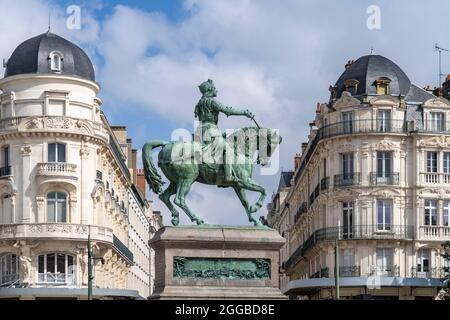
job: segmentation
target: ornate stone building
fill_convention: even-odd
[[[334,86],[330,87],[331,97],[328,103],[318,104],[307,142],[302,145],[301,153],[295,157],[295,169],[293,173],[283,173],[279,189],[269,207],[268,222],[288,240],[285,246],[280,252],[281,269],[284,274],[281,278],[282,291],[287,295],[323,299],[334,297],[335,269],[335,242],[337,238],[341,298],[424,299],[432,299],[437,296],[444,272],[444,261],[440,256],[442,243],[450,238],[449,214],[450,206],[450,102],[414,85],[403,71],[393,62],[383,56],[371,55],[348,62],[345,70]]]
[[[97,97],[100,87],[96,82],[93,65],[83,50],[67,40],[49,32],[27,40],[16,48],[6,65],[5,77],[0,80],[0,163],[0,298],[19,298],[24,299],[60,297],[85,299],[87,295],[88,274],[87,261],[87,240],[90,233],[94,260],[94,298],[145,298],[150,295],[151,276],[149,238],[161,225],[160,216],[152,213],[151,204],[145,200],[144,191],[137,188],[136,152],[131,149],[131,140],[122,141],[124,132],[110,126],[101,109],[101,100]]]

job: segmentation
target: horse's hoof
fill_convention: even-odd
[[[173,218],[171,221],[173,226],[178,226],[179,224],[179,218]]]
[[[194,221],[198,224],[196,225],[203,225],[204,223],[204,221],[202,220],[196,220]]]

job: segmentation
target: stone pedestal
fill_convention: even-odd
[[[184,226],[182,227],[167,227],[160,229],[149,242],[150,246],[155,250],[155,289],[150,299],[288,299],[279,291],[279,250],[285,241],[275,230],[267,228],[212,226]]]

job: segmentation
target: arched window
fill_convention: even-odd
[[[67,222],[67,194],[60,192],[50,192],[47,196],[47,222]]]
[[[49,55],[50,65],[50,70],[53,72],[61,72],[62,70],[63,58],[61,53],[56,51],[54,51]]]
[[[75,281],[75,260],[74,256],[61,253],[49,253],[38,256],[38,283],[53,284],[73,284]]]
[[[15,282],[19,279],[19,265],[17,256],[14,254],[5,254],[1,256],[0,257],[0,286],[3,285],[11,284]]]

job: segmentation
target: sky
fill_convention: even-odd
[[[450,11],[450,2],[445,0],[415,1],[406,0],[384,1],[345,0],[341,1],[257,0],[150,0],[112,1],[0,0],[0,58],[9,58],[15,47],[28,38],[47,31],[50,13],[51,31],[76,43],[86,51],[94,63],[97,81],[102,87],[99,97],[104,101],[102,108],[112,125],[126,125],[136,149],[141,149],[145,141],[156,139],[169,140],[174,130],[180,128],[192,131],[194,123],[193,110],[200,96],[197,86],[208,78],[214,79],[219,91],[218,100],[227,105],[248,109],[254,113],[259,124],[266,127],[279,129],[283,140],[280,150],[280,168],[275,175],[261,175],[257,169],[254,178],[265,187],[268,193],[267,202],[278,185],[280,170],[292,170],[294,155],[299,151],[302,142],[307,141],[310,122],[314,119],[316,102],[328,102],[329,86],[334,84],[343,71],[346,62],[371,53],[383,55],[397,63],[417,86],[438,85],[438,54],[432,47],[436,43],[450,50],[450,41],[445,22]],[[188,203],[195,212],[210,224],[248,225],[245,213],[234,193],[229,190],[195,184],[188,198]],[[236,117],[220,117],[220,129],[236,128],[250,125],[249,120]],[[154,208],[163,212],[165,224],[169,224],[170,218],[165,207],[151,192],[148,197],[154,201]],[[443,53],[442,73],[450,73],[450,53]],[[74,28],[73,13],[73,5],[80,9],[79,27]],[[258,217],[267,213],[264,207],[257,213]],[[181,223],[189,223],[183,213]]]

